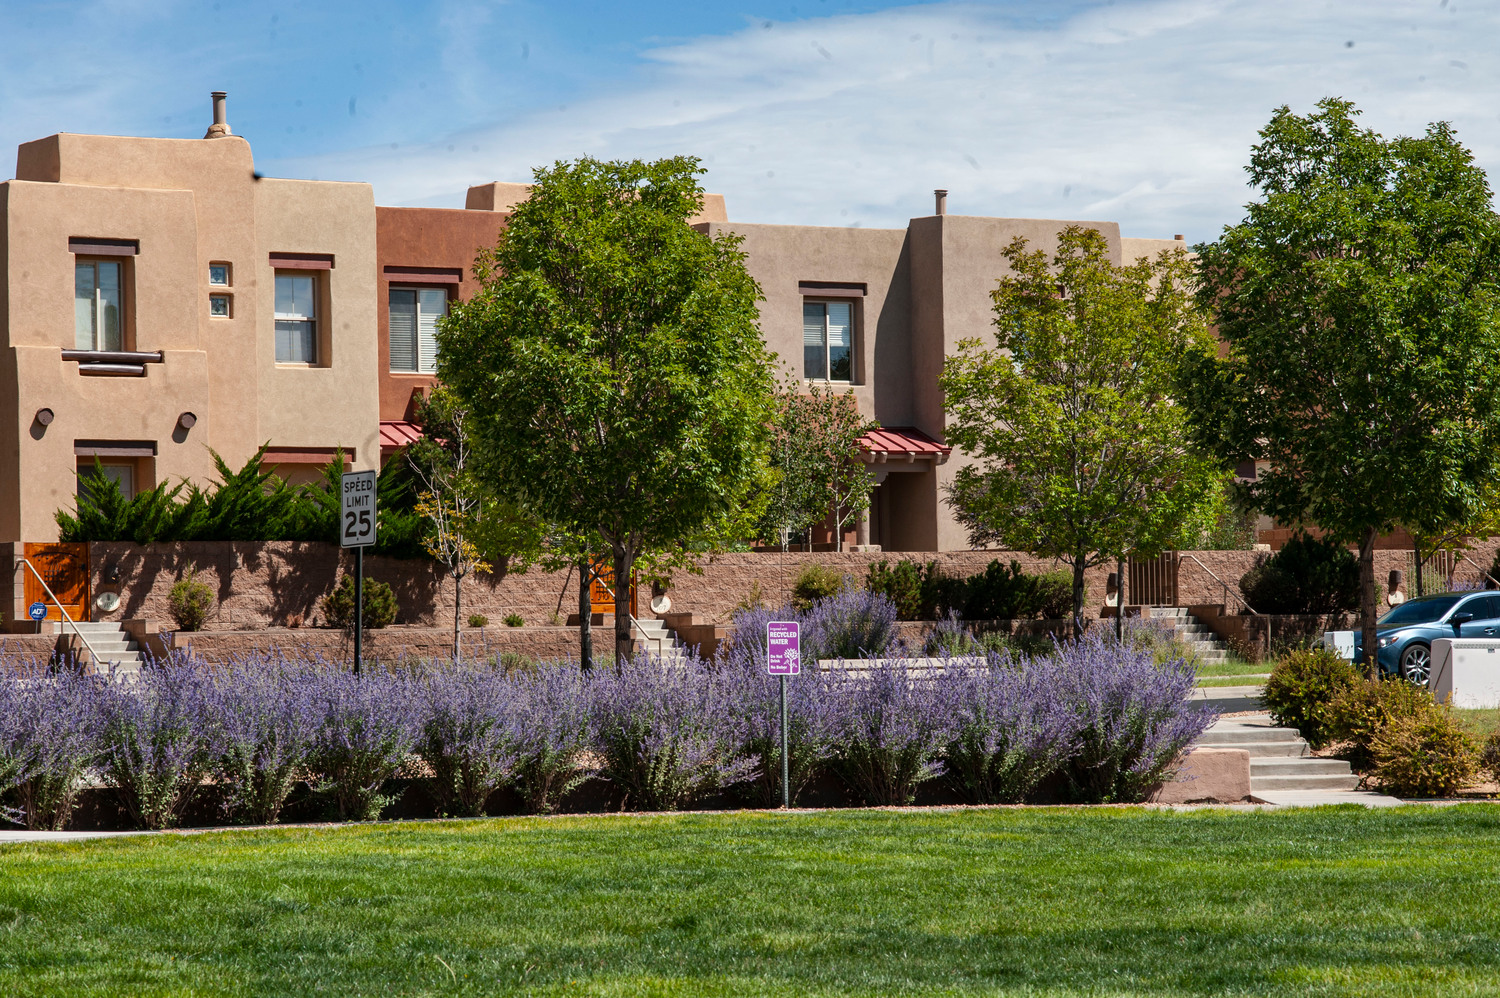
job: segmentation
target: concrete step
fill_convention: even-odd
[[[1284,758],[1304,758],[1310,756],[1310,749],[1305,741],[1296,740],[1294,741],[1268,742],[1251,742],[1239,744],[1232,743],[1216,746],[1221,747],[1245,749],[1250,755],[1252,760],[1263,758],[1267,759]]]
[[[1282,727],[1227,724],[1220,722],[1211,727],[1200,736],[1197,744],[1220,746],[1278,742],[1303,741],[1295,729]]]
[[[1250,762],[1252,779],[1258,776],[1316,776],[1329,775],[1344,776],[1353,775],[1348,762],[1343,760],[1311,757],[1299,757],[1297,758],[1252,758]]]
[[[1355,790],[1358,786],[1361,779],[1357,776],[1351,774],[1346,776],[1336,775],[1310,775],[1306,776],[1286,775],[1257,777],[1252,774],[1251,785],[1252,794],[1262,790]]]

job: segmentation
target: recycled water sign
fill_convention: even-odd
[[[774,676],[794,676],[800,674],[800,639],[798,622],[772,622],[767,623],[768,653],[768,673]]]

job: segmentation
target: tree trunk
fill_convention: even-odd
[[[1424,595],[1423,574],[1424,560],[1419,542],[1413,539],[1414,567],[1414,595],[1419,596]]]
[[[461,614],[461,590],[462,576],[455,574],[453,578],[455,583],[454,647],[454,660],[456,664],[461,663],[461,632],[460,628]]]
[[[615,657],[617,664],[622,664],[633,657],[633,617],[634,607],[631,601],[631,577],[636,552],[616,543],[613,552],[615,583]]]
[[[586,556],[579,561],[578,566],[580,576],[578,602],[580,650],[580,666],[585,671],[591,670],[593,663],[593,654],[591,628],[592,609],[590,592],[591,568],[589,560]]]
[[[1117,603],[1116,626],[1116,635],[1117,641],[1123,641],[1123,624],[1125,609],[1125,561],[1124,557],[1118,557],[1116,577],[1117,588],[1116,593]]]
[[[1379,679],[1376,621],[1377,613],[1374,568],[1374,546],[1378,531],[1370,527],[1361,541],[1359,552],[1361,640],[1367,678]]]
[[[1083,633],[1083,623],[1082,612],[1084,600],[1085,580],[1084,582],[1085,562],[1084,557],[1076,557],[1073,563],[1073,622],[1074,638],[1080,638]]]

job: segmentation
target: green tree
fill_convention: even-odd
[[[483,476],[528,512],[576,537],[597,536],[608,546],[623,595],[641,554],[671,549],[759,514],[745,502],[763,481],[772,392],[772,360],[757,330],[759,289],[746,270],[738,236],[705,236],[687,222],[702,209],[698,160],[683,156],[651,163],[580,160],[537,170],[530,198],[518,205],[496,248],[475,264],[482,288],[474,298],[455,307],[438,332],[440,375],[469,408]],[[633,649],[630,615],[620,612],[615,623],[616,655],[629,655]]]
[[[835,521],[835,534],[841,551],[843,527],[868,508],[873,480],[860,456],[859,437],[879,424],[860,416],[853,392],[840,392],[815,386],[805,390],[791,383],[778,392],[769,463],[775,476],[757,532],[764,537],[776,539],[785,546],[785,534],[808,529],[832,515]]]
[[[1374,548],[1377,537],[1403,521],[1428,534],[1474,519],[1500,469],[1500,304],[1496,284],[1500,232],[1484,173],[1445,123],[1430,125],[1423,137],[1386,139],[1357,125],[1354,105],[1330,97],[1306,118],[1280,107],[1253,146],[1248,173],[1261,198],[1214,243],[1200,247],[1200,303],[1214,311],[1228,356],[1196,359],[1185,370],[1195,435],[1226,460],[1268,460],[1271,468],[1250,486],[1256,506],[1282,523],[1314,523],[1339,542],[1359,545],[1362,647],[1375,648]]]
[[[1221,504],[1224,475],[1212,461],[1186,448],[1186,417],[1170,390],[1181,354],[1211,350],[1211,340],[1189,294],[1191,263],[1179,250],[1119,267],[1110,263],[1106,241],[1096,230],[1071,226],[1059,233],[1057,252],[1051,261],[1018,238],[1003,252],[1012,270],[993,293],[997,349],[984,349],[978,340],[964,340],[939,379],[949,405],[948,439],[976,460],[958,471],[946,497],[976,544],[992,541],[1060,559],[1072,567],[1074,632],[1081,632],[1085,569],[1135,552],[1156,553],[1199,533]]]

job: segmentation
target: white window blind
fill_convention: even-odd
[[[811,380],[825,380],[827,376],[825,337],[825,309],[822,303],[804,302],[804,378]]]
[[[852,381],[852,308],[848,302],[830,302],[825,305],[827,312],[828,359],[828,378],[832,381]]]
[[[435,337],[437,320],[445,315],[447,300],[446,291],[440,288],[431,288],[418,290],[418,336],[420,371],[425,372],[436,372],[437,341]]]
[[[401,289],[391,289],[389,297],[390,366],[392,371],[417,371],[417,305],[415,292]]]
[[[437,344],[435,335],[438,320],[446,314],[447,294],[443,288],[391,288],[389,295],[390,366],[392,371],[432,373],[436,371]]]

